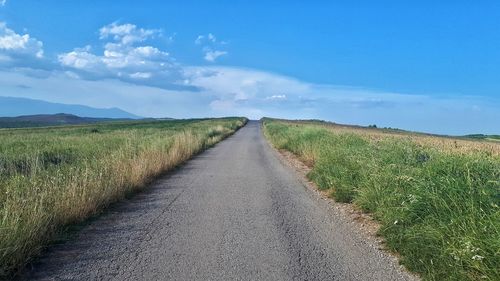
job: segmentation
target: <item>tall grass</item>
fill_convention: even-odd
[[[0,276],[7,276],[39,253],[43,246],[65,225],[81,221],[97,212],[107,205],[143,188],[155,177],[185,161],[198,152],[213,145],[244,125],[246,118],[225,118],[220,119],[118,123],[33,129],[18,129],[0,130]]]
[[[409,269],[420,274],[426,280],[500,280],[500,145],[496,143],[471,142],[409,134],[385,134],[378,130],[366,130],[312,123],[288,122],[267,119],[264,123],[265,135],[276,148],[291,151],[313,168],[307,176],[314,181],[320,189],[329,190],[336,201],[352,202],[365,211],[371,213],[381,224],[380,234],[385,238],[388,248],[401,254],[401,262]]]

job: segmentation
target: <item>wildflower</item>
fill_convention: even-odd
[[[466,241],[468,242],[465,242],[465,250],[471,253],[477,252],[481,249],[477,247],[474,247],[470,241]]]
[[[480,261],[484,259],[484,257],[479,255],[474,255],[472,258],[472,260],[475,260]]]
[[[395,220],[393,224],[396,225],[398,222],[398,220]]]

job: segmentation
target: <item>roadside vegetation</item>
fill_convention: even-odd
[[[143,121],[104,123],[80,126],[75,126],[0,130],[0,278],[5,277],[37,255],[43,247],[53,239],[66,225],[79,222],[95,214],[111,203],[146,187],[149,182],[159,175],[175,167],[199,152],[211,146],[231,134],[246,123],[245,118],[222,118],[218,119],[159,121]]]
[[[402,263],[410,270],[418,273],[426,280],[500,280],[500,144],[496,142],[464,140],[416,134],[394,132],[389,130],[343,126],[322,122],[292,121],[265,119],[263,124],[265,136],[277,149],[290,151],[306,164],[312,168],[308,176],[320,189],[329,191],[336,201],[353,203],[364,211],[371,213],[381,224],[379,234],[385,237],[387,248],[400,254]]]
[[[491,135],[477,134],[473,134],[471,135],[467,135],[463,137],[468,138],[481,140],[498,141],[500,141],[500,135]]]

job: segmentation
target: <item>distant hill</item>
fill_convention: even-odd
[[[70,114],[60,113],[58,114],[48,114],[30,115],[14,117],[0,117],[0,128],[14,128],[33,127],[50,126],[65,125],[88,124],[100,122],[104,122],[126,120],[131,120],[128,118],[103,118],[81,117]]]
[[[476,134],[472,134],[470,135],[466,135],[463,137],[467,138],[476,139],[485,140],[496,141],[500,141],[500,135],[494,135]]]
[[[53,114],[64,113],[72,115],[89,117],[94,118],[118,118],[137,119],[141,117],[122,110],[118,108],[103,108],[105,109],[91,107],[82,105],[74,105],[48,102],[40,100],[24,98],[10,97],[0,97],[0,117],[13,117],[27,115]]]

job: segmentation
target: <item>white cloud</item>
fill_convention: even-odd
[[[280,95],[274,95],[266,97],[265,99],[268,100],[272,101],[277,100],[285,100],[287,99],[286,95],[282,94]]]
[[[130,77],[136,79],[148,79],[152,77],[152,73],[150,72],[138,72],[130,74]]]
[[[210,32],[207,36],[207,38],[210,42],[215,43],[217,40],[215,36],[211,33]]]
[[[103,54],[94,54],[90,46],[83,48],[77,48],[70,52],[59,54],[58,59],[59,63],[65,68],[74,72],[82,78],[89,79],[98,79],[115,78],[126,82],[137,83],[158,87],[171,88],[175,88],[184,87],[182,69],[168,53],[152,46],[146,45],[137,46],[137,44],[146,40],[158,32],[157,30],[149,30],[138,28],[132,24],[124,24],[120,25],[113,23],[100,29],[100,38],[103,40],[111,38],[113,41],[105,43]]]
[[[81,49],[75,49],[74,51],[67,53],[62,54],[58,56],[59,62],[64,66],[72,67],[72,68],[95,72],[100,68],[102,63],[101,59],[97,56],[90,53],[89,50]]]
[[[111,79],[85,80],[75,76],[71,77],[61,72],[53,72],[49,77],[41,79],[5,70],[0,72],[0,93],[7,93],[11,96],[34,98],[56,102],[82,104],[97,107],[118,107],[135,114],[143,116],[184,118],[237,115],[256,119],[266,116],[299,119],[324,119],[342,123],[387,126],[439,133],[462,134],[475,132],[490,133],[498,133],[497,121],[500,116],[498,109],[500,100],[485,100],[478,97],[445,97],[439,98],[422,95],[409,95],[359,88],[309,83],[289,77],[262,71],[229,67],[212,67],[184,66],[184,70],[187,84],[201,89],[195,92],[189,92],[141,85],[141,83],[124,83],[122,79]],[[130,72],[130,81],[135,80],[150,79],[148,72]]]
[[[205,53],[204,59],[207,61],[211,62],[215,62],[215,60],[221,56],[225,55],[228,53],[225,51],[220,51],[216,50],[212,51],[213,50],[207,50]]]
[[[199,45],[203,45],[203,46],[202,50],[204,54],[204,59],[209,62],[214,62],[220,57],[224,55],[228,54],[228,52],[223,50],[219,50],[219,48],[224,47],[222,46],[229,44],[225,41],[223,41],[219,42],[214,34],[210,33],[206,34],[208,35],[199,35],[195,40],[195,44]]]
[[[198,45],[201,44],[204,38],[204,37],[203,35],[199,35],[195,40],[194,43]]]
[[[110,37],[119,42],[126,45],[147,40],[147,39],[157,35],[161,34],[161,30],[155,29],[148,29],[138,28],[136,25],[127,23],[128,24],[117,24],[116,22],[105,26],[100,29],[100,39],[107,39]]]
[[[0,6],[5,6],[7,2],[7,0],[1,0],[0,2]]]
[[[195,44],[197,44],[199,45],[203,43],[215,43],[217,42],[217,38],[211,33],[206,34],[208,35],[198,35],[198,36],[195,40]],[[227,42],[224,42],[224,44],[227,44]]]
[[[495,126],[499,113],[495,113],[500,101],[486,102],[480,98],[454,97],[433,97],[425,95],[412,95],[361,88],[309,83],[286,76],[255,70],[230,67],[187,67],[186,72],[189,76],[190,83],[202,89],[205,94],[214,98],[209,104],[213,116],[236,115],[243,115],[256,119],[266,116],[297,119],[324,119],[344,123],[367,125],[375,123],[380,126],[387,126],[439,133],[461,134],[471,132],[471,128],[477,131],[494,133],[499,131]],[[471,106],[480,104],[482,111],[478,112],[477,107]]]
[[[0,64],[6,64],[10,66],[25,65],[30,61],[42,59],[44,54],[43,49],[43,43],[35,38],[32,37],[28,34],[19,34],[8,28],[5,22],[0,22]]]

